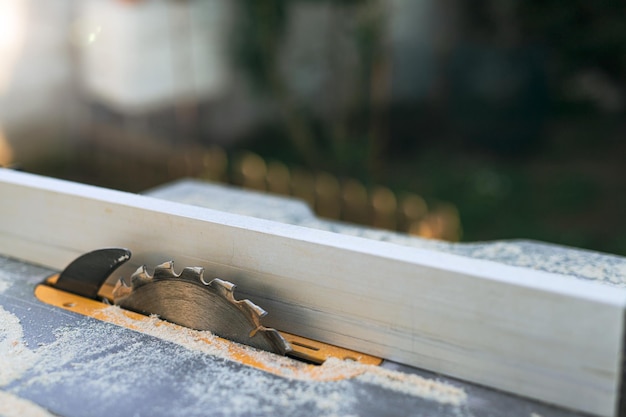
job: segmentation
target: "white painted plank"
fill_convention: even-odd
[[[98,247],[125,246],[134,251],[134,265],[174,259],[179,267],[196,264],[240,285],[239,297],[248,296],[270,312],[266,323],[291,332],[571,408],[603,416],[615,416],[620,387],[625,290],[563,276],[501,265],[494,263],[283,224],[0,169],[0,253],[60,269],[79,254]]]

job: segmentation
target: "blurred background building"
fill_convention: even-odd
[[[322,216],[448,240],[531,238],[626,255],[626,46],[625,5],[620,1],[603,2],[518,0],[263,0],[0,0],[0,164],[38,173],[136,192],[181,177],[192,176],[305,199]]]

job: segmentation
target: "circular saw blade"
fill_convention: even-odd
[[[167,321],[197,330],[207,330],[218,336],[249,346],[283,355],[291,351],[290,345],[276,330],[262,326],[260,320],[267,312],[247,299],[237,301],[234,297],[235,284],[216,278],[207,282],[203,275],[205,269],[198,267],[187,267],[179,275],[174,272],[173,262],[169,261],[156,267],[151,277],[143,265],[130,277],[130,285],[121,279],[113,291],[114,303],[120,307],[145,314],[154,314]]]

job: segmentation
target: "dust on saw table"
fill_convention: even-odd
[[[396,415],[435,416],[573,416],[578,414],[391,362],[378,366],[334,362],[322,364],[316,377],[295,371],[290,375],[278,375],[239,363],[230,353],[228,345],[202,343],[197,332],[176,330],[161,325],[156,318],[133,322],[135,330],[70,312],[39,302],[33,294],[33,288],[54,271],[0,256],[0,320],[3,336],[0,342],[0,415],[108,416],[113,415],[185,416],[206,415],[250,416],[259,415],[323,416],[353,415],[364,416]],[[264,352],[257,352],[258,360],[279,365],[285,361],[297,361]],[[107,313],[118,320],[122,313],[118,307],[110,306]]]

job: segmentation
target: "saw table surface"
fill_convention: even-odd
[[[400,385],[387,385],[362,377],[325,382],[288,379],[138,332],[43,304],[33,296],[33,287],[54,271],[52,271],[0,256],[0,369],[0,415],[13,416],[21,415],[100,416],[264,416],[273,415],[296,416],[477,416],[562,417],[580,415],[518,397],[393,363],[385,363],[383,367],[421,376],[424,380],[459,388],[467,398],[458,404],[404,390]]]
[[[54,271],[0,256],[0,415],[127,416],[215,415],[220,416],[287,415],[292,416],[376,416],[389,415],[408,416],[572,416],[580,414],[483,387],[387,361],[383,362],[382,368],[421,377],[420,381],[433,386],[433,390],[451,388],[462,395],[461,401],[408,389],[401,382],[368,378],[367,375],[335,381],[319,381],[284,378],[179,344],[43,304],[33,296],[33,287]],[[274,198],[192,181],[184,181],[149,192],[152,196],[295,224],[455,253],[472,257],[480,257],[515,265],[574,275],[583,279],[617,280],[625,267],[623,258],[526,242],[505,242],[476,245],[456,245],[411,238],[401,235],[319,220],[300,202],[279,198]],[[606,265],[601,276],[579,266],[591,263]]]

